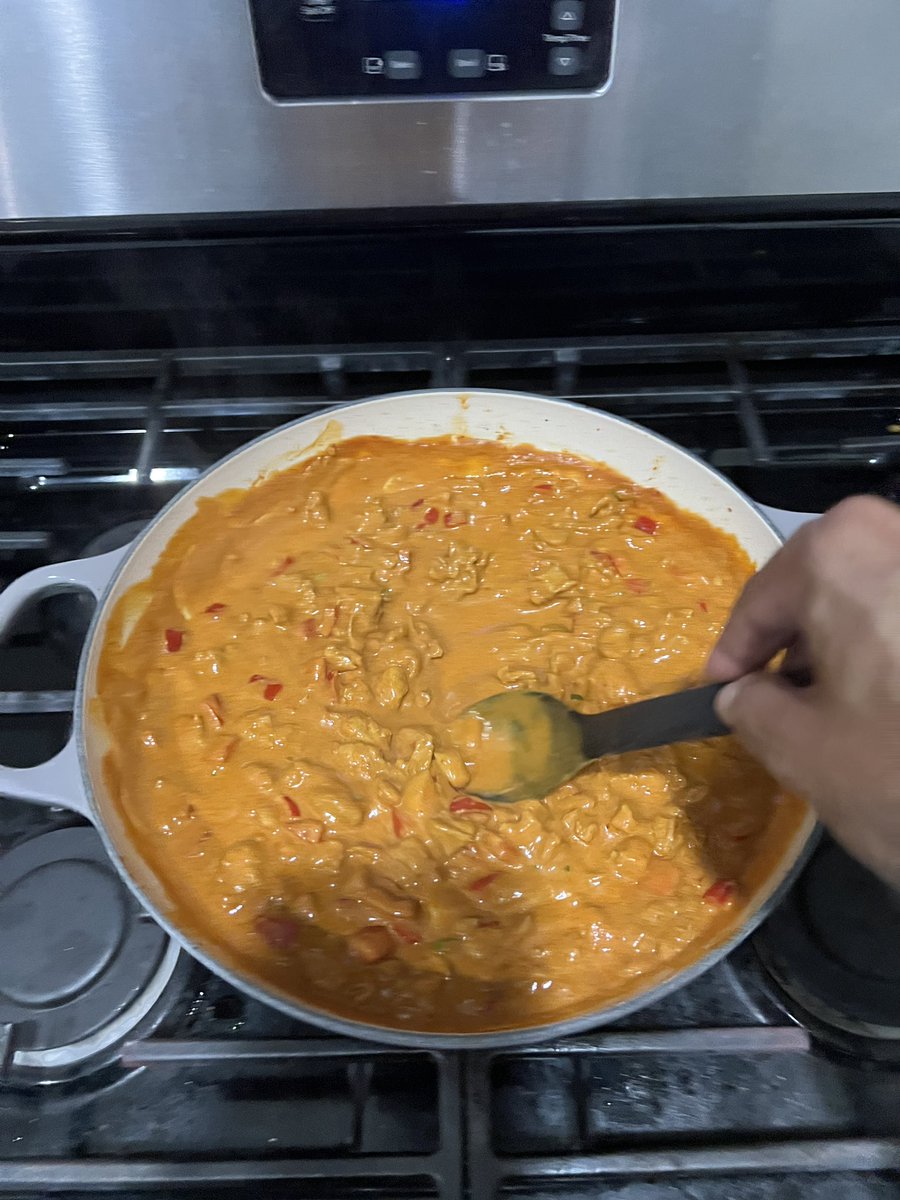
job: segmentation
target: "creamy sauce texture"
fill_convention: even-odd
[[[785,796],[730,738],[605,759],[541,800],[493,806],[467,793],[474,761],[458,719],[476,701],[506,689],[543,690],[586,713],[700,682],[704,661],[752,566],[733,538],[601,465],[521,447],[454,439],[414,443],[370,438],[347,441],[249,488],[204,501],[172,540],[150,578],[124,595],[113,614],[100,664],[97,708],[110,737],[106,779],[126,826],[167,891],[176,920],[236,966],[319,1008],[389,1027],[461,1032],[545,1024],[624,997],[690,962],[724,935],[805,818],[805,806]]]

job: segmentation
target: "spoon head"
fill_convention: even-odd
[[[464,716],[468,756],[474,764],[468,790],[492,802],[511,802],[523,799],[541,799],[577,772],[586,761],[578,715],[556,699],[543,693],[512,691],[489,697],[472,706]]]

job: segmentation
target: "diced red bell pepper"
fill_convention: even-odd
[[[217,614],[224,610],[227,606],[226,604],[219,602],[210,605],[203,611],[207,614]]]
[[[165,630],[165,645],[167,653],[174,653],[178,651],[182,648],[184,634],[182,630],[169,628]]]
[[[282,798],[288,809],[291,819],[299,819],[301,816],[301,810],[294,800],[289,795],[284,795]]]
[[[733,880],[721,879],[713,883],[703,895],[703,899],[709,903],[721,906],[728,904],[733,900],[736,890],[736,885]]]
[[[275,682],[271,682],[266,685],[263,691],[264,700],[271,701],[277,698],[277,697],[283,689],[283,684]]]
[[[449,808],[451,813],[458,814],[473,812],[491,813],[492,809],[490,804],[480,799],[469,796],[459,796],[450,803]]]
[[[659,523],[654,519],[646,515],[642,515],[637,518],[634,523],[634,528],[643,533],[650,535],[654,534],[658,531]]]

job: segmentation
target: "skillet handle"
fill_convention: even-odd
[[[75,734],[74,724],[66,744],[53,758],[30,768],[15,768],[0,764],[0,795],[50,806],[65,807],[91,820],[91,805],[82,777]],[[18,612],[33,599],[53,593],[86,590],[99,600],[128,547],[124,547],[98,556],[38,568],[13,581],[0,595],[0,640],[5,634]]]
[[[785,540],[792,536],[801,526],[813,520],[817,519],[820,514],[790,511],[759,504],[758,507]]]

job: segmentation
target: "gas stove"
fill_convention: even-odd
[[[825,840],[791,894],[756,936],[695,983],[622,1023],[558,1042],[487,1054],[399,1050],[324,1034],[246,998],[193,962],[135,907],[91,829],[66,812],[0,800],[0,1196],[131,1197],[461,1196],[607,1196],[626,1200],[768,1200],[816,1193],[818,1200],[864,1200],[900,1196],[900,901]],[[422,384],[498,386],[554,395],[637,419],[708,459],[760,501],[791,509],[818,509],[855,490],[894,494],[900,387],[891,371],[897,336],[888,328],[850,330],[415,343],[0,354],[0,570],[6,582],[29,567],[124,545],[179,488],[221,455],[284,421],[356,398]],[[77,660],[92,606],[83,594],[50,595],[23,614],[0,654],[0,760],[22,767],[50,757],[66,739]]]

